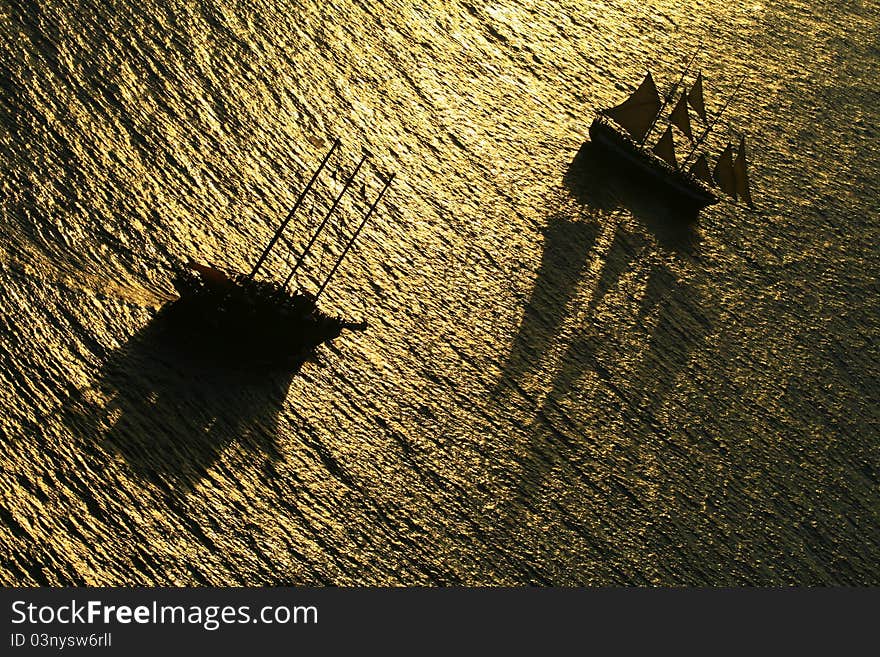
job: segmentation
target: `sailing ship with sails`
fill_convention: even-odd
[[[745,140],[742,136],[734,158],[733,147],[728,143],[711,171],[706,155],[698,151],[742,84],[741,80],[734,93],[714,119],[709,120],[704,100],[702,71],[698,73],[689,89],[683,84],[696,53],[678,81],[662,100],[650,70],[633,94],[621,104],[598,112],[589,129],[591,141],[613,157],[652,179],[673,201],[698,210],[719,201],[716,189],[735,200],[741,199],[753,208],[746,166]],[[680,164],[675,152],[673,128],[685,136],[693,147]],[[695,138],[690,118],[691,108],[705,127],[701,135]],[[657,124],[666,129],[652,147],[647,146]],[[664,110],[677,94],[677,100],[671,112],[662,120]]]
[[[191,346],[216,357],[249,365],[277,365],[297,367],[320,345],[339,337],[343,330],[364,331],[367,327],[366,321],[355,322],[323,312],[318,306],[318,301],[394,179],[393,173],[386,179],[383,187],[361,220],[328,274],[315,292],[288,288],[292,280],[370,154],[366,152],[347,179],[303,251],[283,282],[255,278],[287,226],[340,142],[337,138],[316,171],[248,274],[236,273],[229,274],[217,268],[190,260],[177,274],[174,283],[179,295],[174,314],[177,327],[192,338]]]

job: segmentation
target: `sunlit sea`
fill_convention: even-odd
[[[0,584],[9,585],[880,585],[880,338],[878,334],[880,5],[869,1],[697,2],[406,2],[219,0],[0,0]],[[319,303],[325,311],[370,323],[366,333],[345,333],[293,374],[190,366],[159,339],[160,310],[175,299],[172,273],[190,258],[231,271],[248,272],[336,136],[343,141],[258,277],[281,281],[365,149],[372,154],[294,282],[315,291],[386,176],[395,181]],[[696,51],[688,82],[701,69],[709,114],[717,114],[743,75],[746,81],[705,144],[710,160],[745,133],[755,209],[722,201],[690,223],[611,174],[585,143],[595,110],[622,102],[650,69],[662,92],[673,86]]]

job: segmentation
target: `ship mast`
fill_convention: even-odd
[[[317,169],[297,199],[294,205],[273,236],[259,257],[253,268],[247,277],[252,279],[259,269],[300,206],[303,200],[334,151],[340,145],[340,139],[336,138]]]
[[[331,280],[357,238],[389,187],[396,174],[392,173],[386,182],[384,186],[364,217],[326,278],[321,285],[315,295],[315,302],[320,297],[324,290]]]
[[[644,145],[648,139],[661,114],[670,101],[674,96],[678,88],[682,83],[689,70],[703,46],[701,41],[696,50],[681,75],[679,79],[665,96],[659,110],[640,143]]]
[[[295,274],[329,220],[334,211],[356,176],[361,167],[371,154],[364,149],[364,154],[348,178],[345,182],[343,187],[326,213],[322,221],[280,288],[285,289]]]
[[[691,150],[683,161],[682,166],[685,166],[696,151],[699,146],[703,143],[710,133],[714,126],[721,117],[736,95],[746,79],[746,75],[743,76],[727,101],[713,121],[707,126],[702,134],[694,144]]]

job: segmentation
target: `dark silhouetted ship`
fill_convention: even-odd
[[[674,202],[699,209],[718,202],[717,189],[734,199],[740,198],[753,208],[746,168],[745,140],[741,137],[735,159],[730,144],[722,151],[712,172],[706,156],[698,150],[731,101],[732,96],[713,120],[708,122],[703,95],[703,77],[699,72],[689,90],[682,85],[689,69],[690,63],[678,82],[662,100],[651,74],[647,74],[636,91],[619,106],[599,111],[589,129],[591,141],[604,152],[649,179]],[[688,139],[692,148],[681,164],[677,161],[673,136],[673,126]],[[689,108],[694,111],[705,126],[703,133],[695,139],[690,120]],[[658,124],[666,129],[651,148],[647,144],[654,129]],[[680,86],[681,92],[671,112],[663,119],[664,109],[675,97]]]
[[[367,329],[366,321],[355,322],[323,312],[318,306],[318,300],[387,190],[395,174],[390,175],[343,249],[332,268],[315,293],[289,288],[294,275],[315,243],[369,155],[365,153],[346,181],[297,261],[283,282],[259,280],[255,277],[339,143],[337,138],[287,216],[263,250],[251,272],[246,274],[224,272],[220,269],[191,260],[178,272],[174,283],[180,297],[176,304],[174,317],[177,327],[189,335],[192,347],[209,353],[214,357],[255,365],[297,367],[320,345],[339,337],[343,330],[362,331]]]

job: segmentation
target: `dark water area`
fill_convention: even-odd
[[[380,585],[693,585],[880,584],[880,355],[878,351],[878,126],[880,122],[880,8],[868,2],[701,3],[408,3],[224,1],[114,3],[0,0],[0,582],[6,585]],[[261,275],[283,278],[366,147],[374,154],[294,282],[314,292],[389,172],[398,177],[320,303],[329,312],[370,324],[364,333],[345,333],[296,369],[251,370],[200,357],[170,330],[174,271],[190,257],[240,273],[249,270],[336,135],[344,141]],[[724,202],[687,217],[611,169],[586,140],[594,111],[621,102],[650,69],[664,92],[702,41],[698,57],[710,114],[718,111],[743,74],[747,82],[706,145],[711,158],[745,132],[756,209]]]

